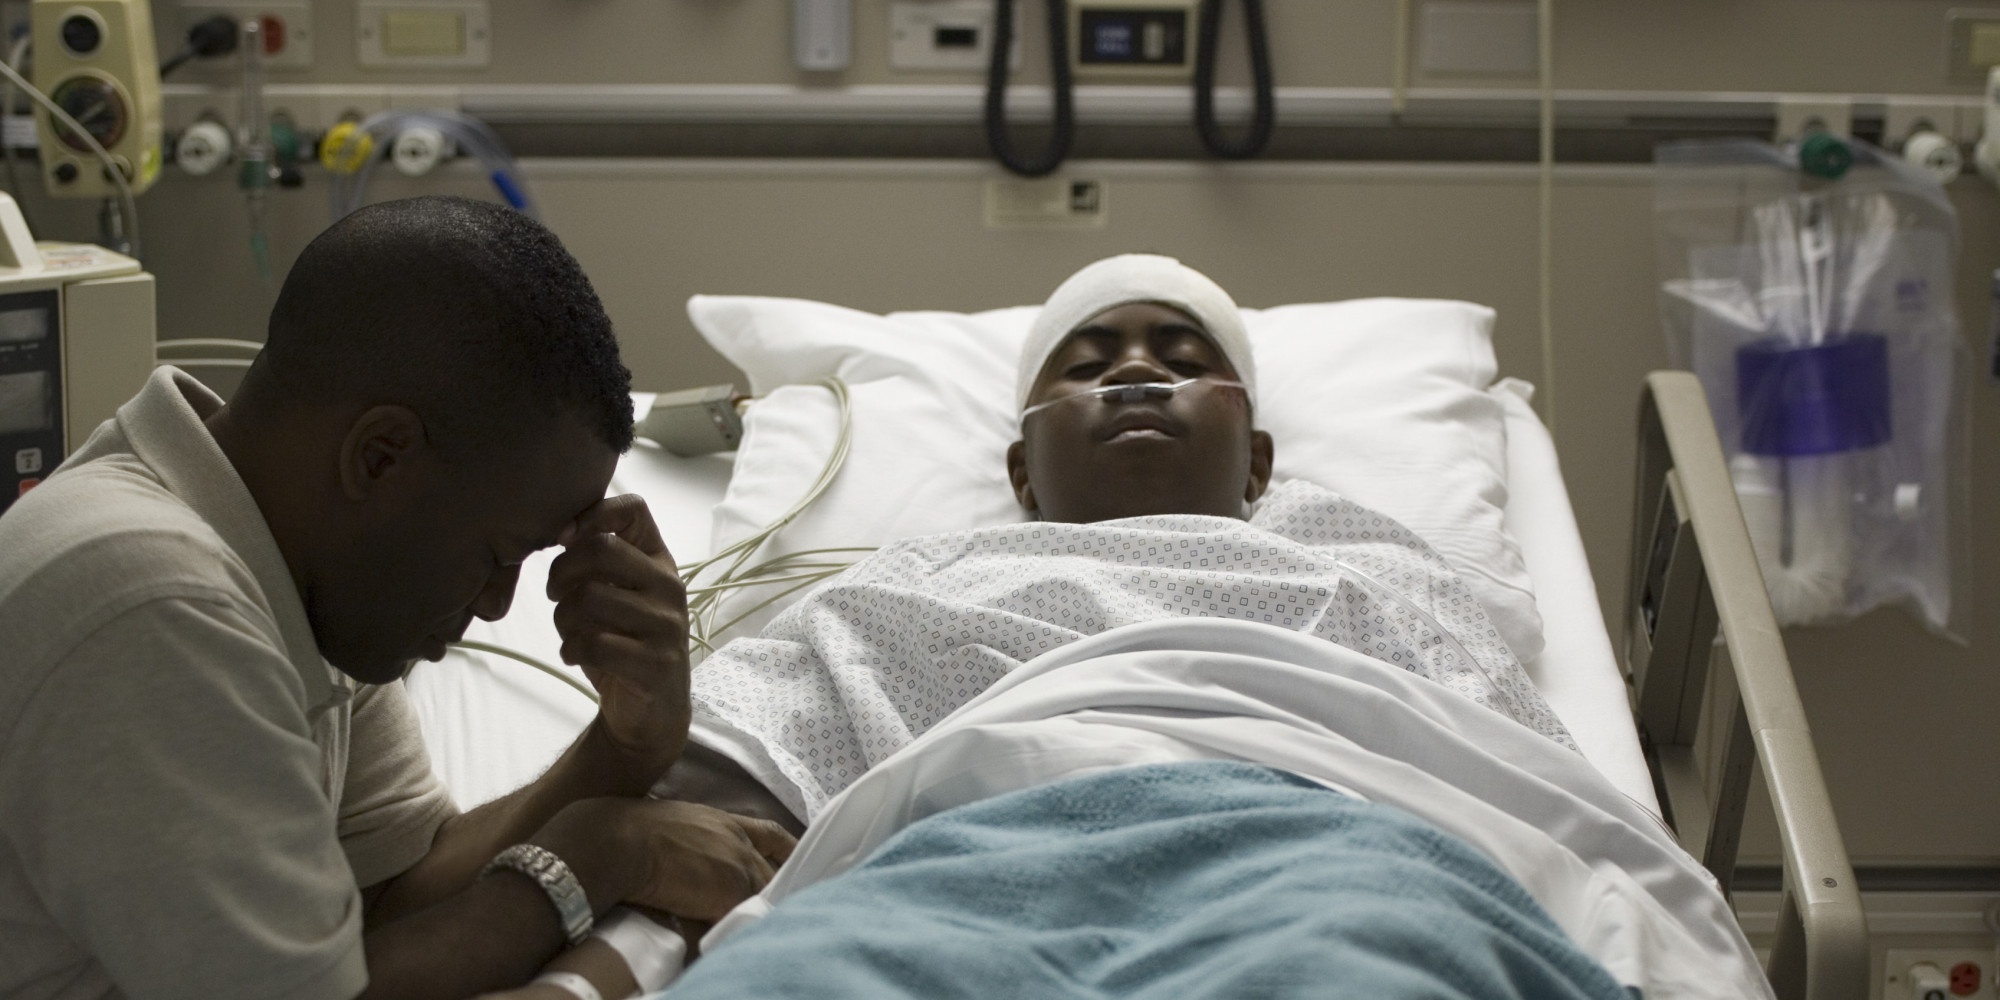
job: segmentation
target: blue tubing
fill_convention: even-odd
[[[503,198],[511,207],[518,211],[525,211],[527,207],[527,198],[510,176],[503,171],[494,171],[490,176],[492,182]]]

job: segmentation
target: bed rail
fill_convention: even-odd
[[[1636,711],[1664,809],[1683,846],[1730,891],[1753,767],[1760,766],[1774,805],[1783,859],[1783,879],[1778,929],[1765,970],[1780,999],[1866,998],[1869,980],[1868,934],[1858,891],[1787,658],[1701,384],[1688,372],[1654,372],[1645,381],[1640,410],[1632,561],[1626,605],[1625,658],[1636,693]]]

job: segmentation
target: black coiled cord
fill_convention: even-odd
[[[1204,146],[1215,156],[1227,159],[1247,159],[1259,155],[1271,137],[1275,116],[1274,83],[1261,0],[1243,0],[1253,82],[1253,116],[1249,131],[1240,142],[1231,140],[1223,134],[1216,120],[1214,104],[1215,67],[1223,0],[1202,0],[1194,80],[1195,124]]]
[[[1026,177],[1042,177],[1056,170],[1068,156],[1074,132],[1072,82],[1068,58],[1067,7],[1065,0],[1047,0],[1053,96],[1053,131],[1048,145],[1037,159],[1024,161],[1014,148],[1008,132],[1005,103],[1013,36],[1013,0],[995,0],[995,22],[984,117],[989,148],[996,160],[1011,172]]]

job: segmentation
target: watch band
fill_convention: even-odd
[[[556,910],[570,946],[578,945],[589,936],[594,924],[594,915],[586,893],[572,871],[557,855],[538,845],[521,843],[502,850],[481,872],[482,877],[504,867],[532,878],[545,893]]]
[[[530,985],[550,985],[569,993],[578,1000],[603,1000],[602,995],[588,979],[577,973],[561,971],[543,973],[531,982]]]

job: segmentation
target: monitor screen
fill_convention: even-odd
[[[53,383],[51,373],[43,370],[0,375],[0,434],[12,434],[53,429]]]

